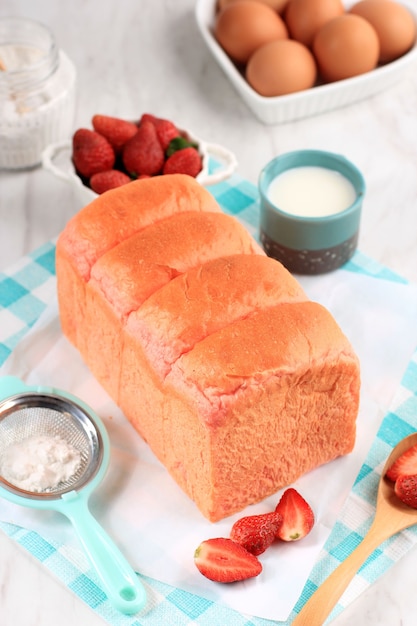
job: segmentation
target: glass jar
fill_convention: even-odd
[[[2,18],[0,22],[0,169],[23,169],[33,167],[41,163],[43,149],[51,143],[66,139],[72,134],[75,112],[75,92],[76,74],[75,67],[63,51],[58,49],[53,35],[47,27],[38,22],[22,18]]]

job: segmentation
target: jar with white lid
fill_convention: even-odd
[[[40,164],[43,150],[51,143],[66,139],[72,134],[75,112],[76,69],[64,52],[57,47],[54,37],[49,28],[38,22],[23,18],[0,18],[0,169],[16,170],[30,168]]]

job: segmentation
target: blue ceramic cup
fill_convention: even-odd
[[[351,162],[341,155],[318,150],[302,150],[283,154],[270,161],[261,171],[258,184],[260,196],[260,238],[264,249],[267,254],[283,263],[290,272],[301,274],[319,274],[337,269],[351,258],[357,246],[363,197],[365,193],[365,181],[360,171]],[[355,194],[354,201],[347,208],[327,216],[300,216],[285,211],[270,200],[269,189],[271,182],[284,172],[291,169],[305,166],[323,168],[337,172],[346,178],[352,184]]]

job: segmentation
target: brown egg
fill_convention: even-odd
[[[280,14],[283,13],[285,8],[289,2],[289,0],[257,0],[255,1],[260,2],[269,6]],[[218,0],[217,7],[218,11],[222,10],[227,5],[238,0]]]
[[[313,42],[313,50],[321,76],[326,82],[330,82],[348,78],[370,71],[377,66],[379,55],[379,41],[375,29],[363,18],[357,15],[347,14],[335,18],[323,26],[316,35]]]
[[[294,40],[286,39],[268,43],[257,49],[249,60],[246,70],[246,79],[253,89],[262,96],[271,97],[287,94],[311,88],[315,83],[317,72],[316,64],[312,53],[306,46]]]
[[[217,16],[214,31],[215,37],[228,55],[236,62],[245,64],[253,52],[262,45],[271,41],[288,37],[288,31],[282,18],[270,7],[255,0],[237,0],[224,8]]]
[[[390,0],[362,0],[356,4],[350,9],[350,13],[363,17],[373,26],[377,33],[380,44],[380,54],[379,59],[380,63],[385,63],[390,62],[401,56],[411,49],[416,39],[416,26],[412,15],[406,7]]]
[[[291,0],[285,12],[285,20],[291,37],[310,47],[316,33],[325,23],[338,16],[343,14],[345,10],[341,0]]]

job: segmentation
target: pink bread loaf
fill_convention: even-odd
[[[211,195],[192,178],[173,174],[133,183],[102,195],[74,216],[58,240],[56,262],[60,314],[63,331],[80,352],[89,367],[180,486],[209,520],[217,521],[267,497],[315,467],[353,450],[360,384],[358,360],[345,336],[327,310],[308,300],[299,284],[280,263],[264,255],[256,242],[235,219],[222,213]]]

